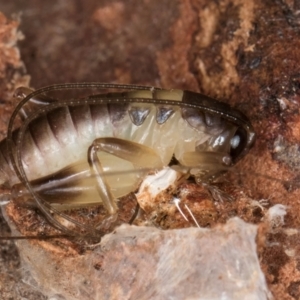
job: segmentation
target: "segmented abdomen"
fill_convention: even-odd
[[[54,172],[78,160],[87,159],[87,150],[95,138],[104,137],[115,137],[129,140],[146,145],[156,150],[161,157],[164,164],[168,164],[174,152],[179,156],[184,151],[195,151],[195,144],[208,139],[208,135],[192,127],[182,118],[180,106],[158,106],[146,103],[131,103],[130,105],[124,104],[103,104],[66,106],[57,108],[46,114],[40,116],[29,124],[25,134],[22,149],[22,157],[25,169],[29,179],[34,179]],[[9,160],[6,149],[6,139],[0,143],[0,159],[2,183],[8,181],[10,185],[14,184],[17,180],[8,164]]]
[[[169,163],[173,155],[179,160],[184,152],[205,151],[230,153],[230,141],[239,126],[227,119],[240,120],[244,121],[239,112],[232,110],[227,106],[200,94],[175,90],[141,90],[131,92],[94,95],[86,99],[95,99],[95,104],[89,104],[83,99],[82,104],[61,106],[53,109],[39,116],[31,122],[25,132],[23,143],[20,148],[25,171],[29,179],[35,179],[53,173],[74,162],[81,160],[87,160],[87,152],[94,139],[104,137],[115,137],[136,142],[147,146],[155,150],[161,158],[165,166]],[[9,162],[6,139],[0,143],[0,184],[7,182],[11,185],[18,181]],[[173,99],[171,103],[164,99]],[[145,99],[150,101],[142,101],[138,99]],[[15,131],[14,136],[18,136]]]

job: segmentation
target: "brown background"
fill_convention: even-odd
[[[299,128],[299,104],[300,70],[299,66],[300,32],[299,5],[297,1],[282,0],[252,1],[233,0],[213,1],[206,0],[120,1],[40,1],[36,0],[20,1],[5,1],[1,0],[0,9],[8,18],[20,19],[19,29],[26,37],[17,44],[26,70],[21,66],[17,51],[8,41],[6,35],[1,35],[0,69],[1,73],[1,133],[5,136],[5,127],[12,109],[10,94],[16,85],[27,83],[30,75],[30,85],[35,88],[57,83],[91,81],[144,84],[198,91],[228,102],[243,111],[252,121],[258,136],[254,150],[238,165],[244,173],[241,180],[245,194],[254,199],[268,199],[271,204],[281,203],[289,206],[285,228],[300,228],[298,175],[300,167],[299,150],[300,133]],[[266,235],[266,245],[260,253],[262,267],[266,275],[270,289],[277,299],[300,299],[299,233],[290,237],[280,231]],[[7,244],[1,246],[0,285],[0,295],[2,299],[21,299],[19,295],[32,299],[44,298],[20,283],[16,250]],[[288,183],[270,180],[254,175],[254,172],[275,177]],[[15,29],[17,24],[1,18],[0,30],[9,24]],[[13,41],[18,39],[17,33],[8,30]],[[288,256],[286,249],[294,249],[293,256]]]

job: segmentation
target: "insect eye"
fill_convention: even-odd
[[[231,145],[230,154],[231,156],[233,161],[236,161],[244,150],[246,146],[247,142],[247,134],[245,130],[243,128],[239,127],[236,132],[234,136],[231,138],[230,145]]]
[[[241,141],[241,139],[239,135],[236,135],[231,139],[230,144],[232,149],[236,149],[239,145]]]

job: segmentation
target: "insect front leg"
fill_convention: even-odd
[[[213,197],[216,201],[223,201],[223,199],[231,200],[231,197],[225,193],[216,186],[212,184],[212,181],[221,174],[229,170],[232,165],[232,161],[231,157],[228,153],[224,152],[198,151],[192,152],[184,152],[181,156],[179,160],[180,164],[179,168],[188,168],[190,175],[194,176],[197,183],[202,185],[206,187],[210,192]]]
[[[231,165],[231,159],[230,155],[221,152],[199,151],[193,152],[187,152],[183,153],[179,161],[182,166],[190,169],[190,174],[194,176],[198,182],[199,181],[208,182],[213,176],[218,174],[224,171],[227,171]]]

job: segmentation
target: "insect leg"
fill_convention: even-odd
[[[117,207],[115,201],[105,177],[102,165],[96,153],[102,151],[108,153],[132,163],[138,172],[139,168],[160,169],[164,166],[159,155],[152,149],[144,145],[130,141],[117,138],[106,138],[101,138],[94,140],[93,144],[89,147],[88,154],[88,160],[91,168],[91,172],[95,175],[98,192],[109,214],[115,214],[117,211]]]
[[[204,181],[209,180],[212,176],[224,171],[228,170],[231,165],[231,158],[228,154],[220,152],[198,151],[200,152],[184,152],[179,161],[182,166],[190,168],[190,173],[196,177],[200,177]]]
[[[212,181],[219,175],[226,171],[228,171],[232,164],[231,156],[224,152],[196,151],[194,152],[185,152],[179,160],[180,164],[179,168],[188,168],[190,174],[194,176],[197,183],[202,185],[206,187],[210,192],[216,201],[221,202],[225,199],[229,201],[233,199],[228,195],[222,191],[216,186],[212,184]]]

